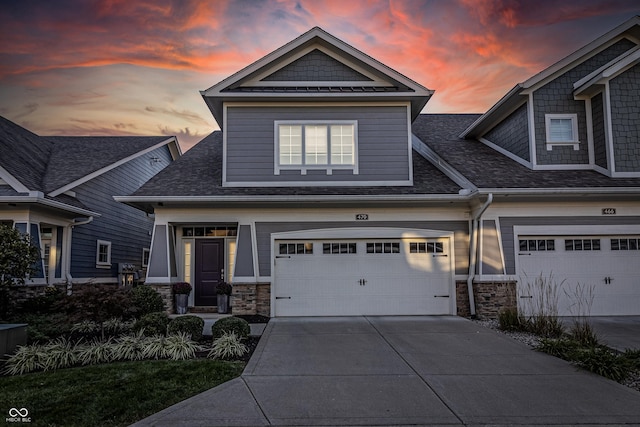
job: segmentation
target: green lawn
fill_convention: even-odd
[[[245,362],[230,362],[202,359],[181,361],[169,361],[165,360],[126,362],[59,370],[51,372],[43,372],[11,377],[0,377],[0,421],[9,416],[10,408],[27,408],[31,419],[31,426],[126,426],[187,398],[239,376],[244,368]]]

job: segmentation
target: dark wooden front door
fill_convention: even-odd
[[[216,288],[218,284],[224,280],[224,239],[198,239],[196,242],[195,265],[195,306],[213,306],[217,305],[217,299]]]

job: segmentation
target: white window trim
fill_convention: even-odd
[[[354,176],[359,173],[358,164],[358,125],[356,120],[322,120],[318,121],[308,120],[276,120],[274,123],[274,175],[280,175],[281,170],[295,170],[300,171],[301,175],[306,175],[308,170],[325,170],[327,175],[332,175],[333,170],[351,170]],[[310,126],[315,125],[329,126],[334,125],[351,125],[354,127],[353,156],[353,165],[331,164],[331,137],[330,132],[327,132],[327,165],[318,164],[310,165],[304,165],[305,157],[304,127],[308,125]],[[293,125],[302,126],[302,151],[301,155],[303,164],[299,165],[280,165],[280,138],[279,129],[281,125]]]
[[[96,251],[96,268],[111,268],[111,249],[112,245],[110,241],[97,240]],[[100,262],[100,246],[107,246],[108,250],[107,251],[107,262]]]
[[[579,150],[578,127],[577,118],[577,114],[545,114],[545,123],[546,143],[546,147],[547,151],[552,150],[554,146],[572,146],[575,151]],[[573,140],[569,141],[551,141],[550,133],[551,123],[552,119],[571,119]]]
[[[144,268],[148,267],[148,263],[150,254],[150,248],[143,248],[142,251],[142,259],[141,264],[143,268]],[[147,260],[147,263],[145,263],[145,254],[148,256],[146,256]]]

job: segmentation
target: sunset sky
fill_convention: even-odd
[[[0,114],[40,135],[176,135],[184,151],[218,127],[198,92],[209,87],[317,25],[328,32],[436,92],[424,112],[484,112],[517,83],[523,81],[640,12],[638,0],[585,0],[575,1],[539,0],[435,0],[393,1],[249,0],[211,1],[111,0],[99,1],[78,0],[0,1]]]

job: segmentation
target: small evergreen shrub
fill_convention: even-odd
[[[164,312],[153,312],[143,316],[134,323],[134,331],[139,332],[146,336],[166,335],[169,320],[168,315]]]
[[[150,313],[165,311],[164,303],[160,294],[153,288],[147,285],[140,285],[135,287],[131,291],[131,297],[133,306],[137,317],[140,318],[140,317]]]
[[[248,352],[248,348],[241,342],[241,338],[233,332],[225,332],[222,336],[214,340],[212,348],[208,354],[209,358],[221,359],[225,360],[237,358],[242,356]]]
[[[219,320],[213,324],[212,329],[212,334],[214,340],[221,337],[225,333],[235,333],[239,339],[243,339],[249,336],[250,332],[250,328],[249,324],[246,320],[235,317],[227,317]]]
[[[169,334],[181,332],[185,333],[190,336],[191,339],[195,341],[199,341],[202,337],[204,325],[204,320],[196,316],[189,315],[175,318],[171,320],[168,326],[168,332]]]

